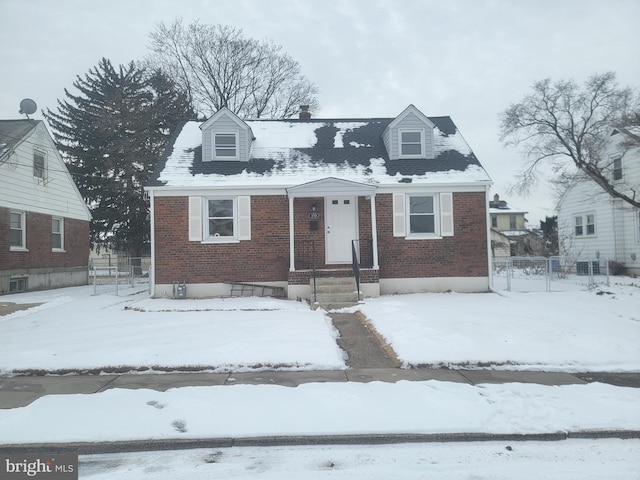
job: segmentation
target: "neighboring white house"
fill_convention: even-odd
[[[581,257],[587,259],[606,259],[622,264],[629,274],[640,274],[640,209],[632,207],[629,203],[612,197],[593,181],[585,180],[573,184],[564,194],[558,203],[558,226],[561,254]],[[640,148],[622,148],[622,143],[627,137],[626,133],[613,129],[604,155],[609,163],[607,172],[617,189],[631,195],[634,190],[640,196]],[[640,128],[634,127],[633,133],[640,134]]]
[[[89,253],[89,226],[91,215],[43,121],[18,119],[14,120],[0,120],[0,294],[86,284],[88,278],[87,265]]]

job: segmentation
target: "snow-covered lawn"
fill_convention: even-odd
[[[613,277],[610,286],[561,292],[539,293],[459,294],[455,293],[402,295],[369,299],[357,308],[362,311],[405,363],[411,365],[449,366],[454,368],[479,367],[515,370],[574,371],[640,371],[640,280],[626,277]]]
[[[336,332],[324,311],[311,311],[306,304],[267,298],[240,298],[205,300],[188,300],[148,299],[144,293],[128,297],[107,295],[93,296],[91,286],[5,296],[4,300],[20,303],[47,302],[40,306],[0,317],[0,373],[31,369],[63,372],[69,370],[159,369],[186,368],[215,371],[273,368],[318,369],[345,369],[343,354],[335,342]]]
[[[266,298],[245,298],[194,300],[148,299],[145,293],[130,296],[92,295],[92,287],[73,288],[4,296],[2,300],[21,303],[45,302],[41,306],[0,317],[0,374],[29,369],[51,371],[151,369],[161,371],[184,369],[215,371],[236,371],[265,368],[320,370],[345,368],[344,356],[334,340],[337,334],[325,312],[312,310],[304,303]],[[364,313],[407,365],[445,365],[453,368],[482,367],[499,369],[561,371],[640,371],[640,280],[626,277],[612,277],[612,286],[551,293],[423,294],[390,296],[367,300],[356,308]]]

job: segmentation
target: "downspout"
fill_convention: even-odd
[[[491,246],[491,221],[489,200],[490,188],[491,185],[487,184],[485,187],[485,218],[486,228],[487,250],[488,277],[489,281],[489,290],[492,291],[494,286],[493,275],[492,255]]]
[[[294,234],[294,201],[293,197],[289,194],[289,234],[290,240],[289,238],[290,248],[290,266],[289,271],[294,273],[295,269]]]
[[[150,230],[151,252],[151,258],[150,263],[151,267],[149,275],[149,279],[150,285],[149,293],[151,298],[155,298],[155,273],[156,269],[155,262],[155,224],[154,205],[155,203],[154,190],[150,188],[149,192],[150,210]]]
[[[617,228],[616,215],[615,200],[613,197],[610,201],[611,203],[612,215],[612,220],[613,242],[613,254],[614,258],[608,260],[618,261],[618,241]]]
[[[370,198],[371,206],[371,213],[372,235],[372,251],[373,269],[378,270],[379,268],[378,247],[377,230],[376,209],[375,198],[375,194],[372,194]]]

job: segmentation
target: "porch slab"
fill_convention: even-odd
[[[587,382],[569,373],[555,372],[527,371],[507,371],[485,370],[459,370],[457,371],[475,385],[483,383],[532,383],[544,385],[559,385],[586,384]]]
[[[260,385],[269,384],[294,387],[307,383],[328,382],[347,382],[345,371],[339,370],[333,371],[279,371],[257,372],[249,372],[235,373],[231,374],[227,381],[226,385],[241,384]]]

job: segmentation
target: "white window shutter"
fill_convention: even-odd
[[[405,212],[406,208],[405,199],[405,194],[399,193],[393,193],[393,233],[394,237],[406,237],[406,217]]]
[[[452,193],[440,193],[440,210],[441,232],[441,236],[454,236],[453,210],[453,202]]]
[[[238,240],[251,240],[251,196],[237,196],[237,214],[238,236]]]
[[[197,196],[193,197],[189,197],[189,210],[188,214],[189,218],[188,225],[189,233],[189,241],[202,241],[203,224],[202,215],[202,205],[203,207],[202,197]]]

